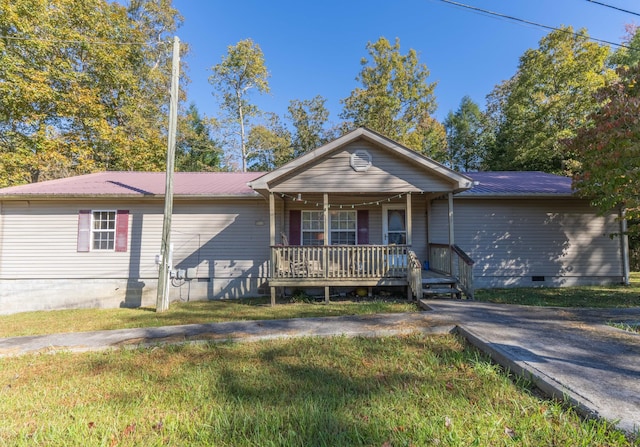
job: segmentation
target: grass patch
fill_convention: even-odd
[[[3,359],[0,371],[0,446],[46,446],[92,445],[121,446],[208,445],[225,446],[467,446],[508,445],[634,446],[622,433],[599,421],[585,421],[565,406],[538,397],[523,380],[515,383],[486,357],[454,335],[431,337],[417,334],[403,337],[363,338],[308,338],[246,343],[202,344],[80,354],[35,355]]]
[[[636,333],[640,333],[640,323],[632,324],[620,322],[607,322],[607,325],[630,332]]]
[[[497,303],[542,306],[575,307],[594,307],[598,308],[613,307],[640,307],[640,272],[635,272],[631,274],[629,286],[618,285],[585,287],[547,288],[543,287],[531,288],[487,289],[478,290],[475,295],[476,300]]]
[[[292,303],[271,307],[267,298],[253,299],[179,302],[172,303],[168,312],[156,313],[154,308],[122,309],[81,309],[29,312],[0,316],[0,337],[26,336],[53,333],[74,332],[174,325],[221,322],[226,321],[280,319],[382,313],[393,313],[417,311],[417,306],[404,300],[382,299],[363,300],[358,302],[346,300],[334,301],[329,304],[321,304],[310,301]]]

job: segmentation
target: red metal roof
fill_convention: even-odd
[[[125,172],[109,171],[11,187],[0,189],[0,198],[4,196],[52,196],[69,197],[92,196],[163,196],[165,189],[165,172]],[[258,195],[246,184],[263,175],[261,172],[201,172],[195,173],[175,172],[174,177],[174,196],[247,196]]]
[[[537,171],[495,171],[491,172],[470,172],[465,174],[473,179],[476,185],[472,188],[458,195],[462,196],[542,196],[549,195],[553,196],[562,195],[570,196],[574,193],[571,178]]]
[[[123,172],[109,171],[0,189],[0,197],[33,197],[37,196],[58,197],[72,197],[93,196],[116,197],[163,196],[165,187],[165,172]],[[572,195],[571,178],[539,172],[477,172],[465,174],[478,183],[472,189],[458,194],[465,197],[506,196]],[[242,173],[238,172],[210,172],[192,173],[176,172],[174,176],[174,196],[202,196],[206,197],[235,196],[257,196],[256,192],[246,184],[265,174],[261,172]]]

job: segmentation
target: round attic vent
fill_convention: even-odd
[[[351,154],[350,161],[350,165],[355,171],[360,172],[367,171],[372,164],[372,158],[369,152],[365,150],[361,149]]]

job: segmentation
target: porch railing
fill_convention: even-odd
[[[456,245],[438,244],[430,244],[429,249],[429,268],[437,272],[451,276],[456,278],[463,293],[469,298],[473,299],[474,295],[473,276],[473,268],[474,262],[461,248]]]
[[[407,276],[410,247],[405,245],[311,246],[287,246],[271,246],[271,277],[284,279],[303,278],[331,279],[338,278],[350,279],[389,278],[402,278]]]

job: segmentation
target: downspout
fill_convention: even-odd
[[[630,268],[629,251],[628,230],[626,216],[626,209],[622,206],[619,211],[620,231],[621,257],[623,274],[622,283],[628,286],[630,283]]]

